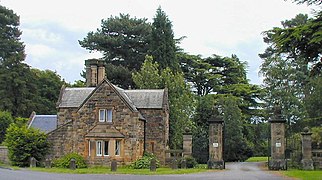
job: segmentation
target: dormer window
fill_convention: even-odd
[[[112,122],[112,115],[113,117],[112,109],[100,109],[99,112],[99,122]]]

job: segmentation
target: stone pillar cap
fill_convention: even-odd
[[[306,127],[302,130],[304,131],[300,134],[305,135],[310,135],[313,133],[309,131],[311,130],[307,127]]]

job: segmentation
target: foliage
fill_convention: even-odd
[[[311,129],[312,135],[312,149],[322,149],[322,127],[314,127]]]
[[[290,152],[289,160],[288,162],[288,166],[294,168],[299,168],[301,164],[301,162],[300,162],[302,158],[301,134],[299,133],[294,133],[290,135],[291,136],[287,139],[286,150],[287,148]]]
[[[76,167],[79,168],[86,168],[87,166],[87,165],[83,157],[80,155],[76,153],[69,153],[62,157],[57,159],[53,160],[53,164],[52,162],[53,167],[65,168],[69,168],[70,167],[70,163],[71,159],[75,159],[76,163]]]
[[[81,80],[77,80],[75,81],[74,82],[74,83],[68,86],[73,87],[86,87],[86,82]]]
[[[9,158],[12,163],[12,165],[24,167],[29,165],[29,161],[32,156],[37,160],[41,162],[49,150],[49,145],[46,134],[45,134],[37,129],[29,128],[29,129],[25,126],[20,127],[14,123],[9,126],[7,130],[5,142],[8,147],[9,154]]]
[[[267,105],[266,109],[270,109],[274,104],[279,104],[282,109],[282,114],[288,123],[288,134],[295,132],[299,132],[307,125],[312,127],[321,124],[321,114],[319,113],[321,109],[320,102],[316,100],[321,96],[321,85],[318,84],[321,79],[321,47],[322,40],[320,35],[322,24],[322,15],[320,11],[315,18],[309,19],[307,15],[300,14],[290,20],[282,21],[282,28],[276,27],[264,33],[264,40],[269,46],[264,53],[259,56],[264,60],[261,68],[261,72],[264,76],[264,85],[267,92],[265,99]]]
[[[156,62],[152,64],[151,58],[147,56],[145,62],[141,68],[137,73],[132,74],[134,82],[138,88],[167,88],[169,93],[169,97],[170,121],[170,148],[178,149],[182,147],[182,135],[185,127],[192,127],[193,125],[190,119],[192,114],[193,106],[193,97],[189,89],[189,87],[185,82],[182,74],[172,72],[169,67],[165,69],[160,72],[158,71],[153,71],[159,66]],[[153,75],[149,74],[153,72]]]
[[[12,11],[0,5],[0,110],[7,111],[11,113],[13,117],[28,117],[33,109],[37,109],[39,113],[49,114],[56,111],[55,104],[58,97],[60,88],[63,83],[59,76],[55,73],[48,70],[42,71],[34,69],[30,69],[28,65],[24,63],[25,55],[23,42],[20,41],[21,32],[19,29],[19,16]]]
[[[151,41],[149,50],[149,54],[151,54],[154,60],[160,65],[160,69],[164,69],[168,67],[174,72],[178,71],[179,67],[178,66],[178,61],[176,58],[176,42],[174,38],[174,34],[172,28],[172,24],[168,17],[163,10],[159,7],[156,12],[156,14],[154,18],[153,19],[151,37]]]
[[[133,80],[136,84],[136,85],[142,89],[148,89],[148,88],[152,89],[156,89],[160,87],[161,85],[161,76],[160,76],[158,68],[159,66],[157,62],[153,62],[153,60],[152,56],[147,56],[146,55],[145,60],[139,72],[133,73],[132,78],[133,76]]]
[[[16,117],[16,119],[15,117],[13,122],[19,127],[25,126],[27,124],[29,120],[29,118]]]
[[[189,156],[187,157],[181,158],[178,162],[178,167],[181,168],[182,168],[182,161],[185,160],[186,162],[186,168],[195,168],[197,165],[198,164],[195,158],[191,156]]]
[[[268,157],[267,156],[265,157],[252,157],[248,158],[245,162],[267,162],[268,161]]]
[[[214,95],[209,95],[211,94],[200,97],[197,98],[196,108],[193,119],[195,123],[196,127],[193,131],[193,138],[192,153],[193,157],[195,157],[198,163],[203,163],[203,164],[207,163],[207,162],[209,158],[209,135],[208,137],[209,128],[208,119],[210,119],[213,113],[213,108],[215,104],[215,100],[213,96]]]
[[[155,155],[149,153],[145,153],[142,158],[139,159],[134,162],[130,165],[131,168],[138,169],[146,169],[150,168],[151,161],[154,159],[156,160],[156,167],[159,167],[160,165],[159,161],[157,160]]]
[[[294,60],[294,62],[299,63],[298,61],[304,58],[304,64],[310,70],[312,75],[317,75],[321,73],[322,64],[321,60],[322,44],[321,32],[322,26],[322,12],[319,12],[315,18],[316,19],[308,19],[305,23],[288,26],[287,24],[283,24],[285,28],[280,28],[276,27],[266,32],[268,43],[272,43],[276,50],[276,54],[283,54],[286,58]],[[295,21],[303,15],[299,15],[291,21]]]
[[[130,85],[133,86],[133,82],[131,80],[131,73],[134,71],[139,69],[144,60],[144,58],[148,51],[149,44],[151,32],[151,24],[148,23],[146,18],[139,19],[137,18],[131,18],[129,14],[120,14],[119,16],[111,17],[101,21],[101,27],[95,32],[89,32],[85,38],[78,43],[83,47],[91,51],[99,51],[103,53],[104,59],[108,65],[107,68],[107,76],[111,82],[124,88],[128,88]],[[110,66],[111,63],[114,66]],[[111,74],[111,69],[113,71]]]
[[[312,127],[316,127],[322,124],[322,103],[321,99],[322,93],[322,76],[316,76],[318,77],[313,77],[309,79],[308,85],[306,86],[310,88],[305,92],[307,92],[306,97],[305,97],[303,102],[306,110],[308,114],[309,118],[303,120],[301,127],[308,126]]]
[[[34,82],[32,83],[34,83],[36,87],[34,107],[37,111],[37,113],[42,114],[55,114],[56,112],[56,104],[57,100],[59,97],[59,93],[61,88],[64,83],[65,82],[61,80],[61,78],[57,73],[50,70],[45,70],[31,69],[32,72],[35,77]]]
[[[185,83],[184,78],[182,73],[174,73],[168,68],[164,69],[161,74],[162,80],[162,84],[163,84],[162,88],[168,88],[169,94],[170,127],[169,131],[170,135],[170,148],[177,149],[182,148],[183,137],[183,133],[186,126],[190,129],[194,126],[194,124],[191,119],[192,114],[194,109],[194,98],[190,90],[189,85]]]
[[[308,5],[314,5],[314,4],[318,5],[322,4],[322,1],[320,0],[292,0],[292,1],[297,3],[298,4],[302,4],[306,3]]]
[[[9,112],[5,111],[0,111],[0,144],[4,141],[5,137],[6,131],[9,126],[13,121],[13,118]]]
[[[227,161],[243,161],[252,156],[252,151],[247,141],[243,135],[243,122],[241,118],[242,117],[241,112],[241,111],[238,107],[237,103],[237,99],[232,96],[219,96],[218,99],[218,105],[222,107],[223,119],[225,123],[224,138],[225,143],[224,144],[224,160]]]

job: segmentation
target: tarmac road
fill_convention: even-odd
[[[105,174],[64,174],[48,173],[40,172],[25,170],[13,170],[0,168],[0,180],[62,180],[66,179],[71,180],[128,180],[151,180],[149,179],[158,180],[174,179],[177,180],[194,180],[198,179],[205,180],[265,180],[277,180],[290,179],[288,178],[284,178],[275,174],[272,174],[267,171],[263,170],[259,168],[260,163],[255,163],[239,162],[237,163],[226,163],[226,170],[222,170],[213,172],[209,172],[193,174],[169,175],[127,175],[121,174],[117,175]]]

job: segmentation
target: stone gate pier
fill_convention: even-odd
[[[219,113],[212,116],[214,117],[208,120],[209,124],[209,159],[207,164],[209,169],[224,169],[223,150],[223,130],[224,122],[222,116],[219,115]]]
[[[307,170],[314,170],[313,162],[312,157],[312,138],[311,136],[312,134],[307,126],[306,128],[305,126],[304,130],[305,131],[301,133],[302,137],[302,158],[301,162],[302,166],[302,169]]]
[[[287,162],[285,158],[285,145],[286,147],[285,140],[285,123],[286,121],[282,118],[281,114],[281,110],[280,107],[276,106],[275,108],[274,106],[274,112],[273,116],[269,121],[271,124],[271,158],[269,162],[269,169],[274,170],[286,170],[287,168]]]

